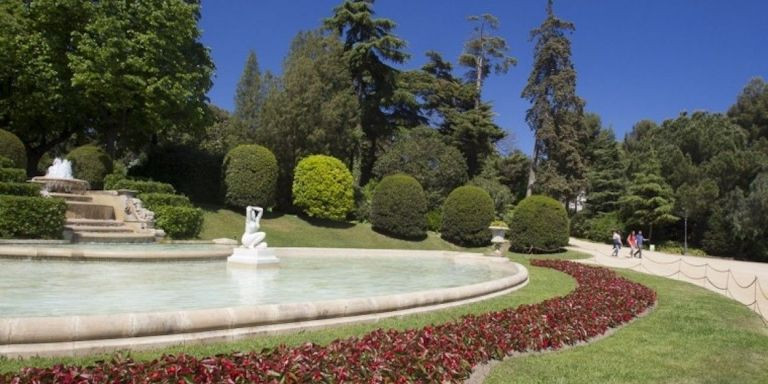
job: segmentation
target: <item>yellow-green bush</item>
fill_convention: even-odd
[[[339,160],[331,156],[319,155],[313,155],[301,160],[295,168],[293,186],[293,203],[311,217],[340,221],[345,219],[347,215],[354,207],[354,197],[353,178],[347,167]]]
[[[178,206],[159,206],[154,209],[155,217],[155,226],[164,230],[168,236],[174,239],[185,239],[194,238],[198,236],[202,228],[203,220],[203,214],[202,210],[198,208]]]
[[[142,193],[137,196],[142,202],[144,207],[154,211],[155,208],[162,206],[169,206],[192,207],[190,200],[187,196],[165,193]]]
[[[406,174],[396,174],[384,177],[375,189],[372,199],[370,219],[374,229],[399,237],[410,238],[417,238],[426,236],[427,223],[426,218],[427,202],[424,190],[416,179]]]
[[[86,181],[90,184],[91,189],[102,189],[105,177],[113,171],[112,159],[101,148],[94,145],[84,145],[73,150],[65,157],[72,162],[73,176]]]
[[[443,239],[464,246],[481,246],[486,245],[490,242],[491,234],[488,226],[494,218],[494,203],[489,194],[481,188],[474,186],[462,186],[452,191],[446,199],[443,208],[443,218],[441,235]]]
[[[270,150],[260,145],[239,145],[230,151],[226,156],[223,162],[223,176],[224,200],[226,204],[237,207],[242,207],[253,205],[268,208],[274,206],[278,174],[278,167],[276,158]]]
[[[524,199],[516,206],[509,223],[511,249],[522,252],[553,252],[558,251],[568,243],[569,233],[569,220],[564,206],[559,202],[549,197],[541,195],[533,195]]]

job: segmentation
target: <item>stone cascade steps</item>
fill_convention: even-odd
[[[76,201],[66,201],[67,209],[66,217],[69,218],[108,220],[115,220],[115,215],[114,209],[112,206],[95,204],[90,202]]]
[[[117,217],[115,209],[123,209],[109,203],[109,198],[105,199],[105,195],[96,195],[87,193],[82,195],[61,193],[50,193],[51,197],[63,199],[67,205],[66,220],[64,231],[65,237],[75,242],[83,243],[87,242],[96,243],[151,243],[155,241],[154,230],[143,230],[128,224],[122,220],[122,216]]]
[[[71,194],[63,193],[49,193],[48,196],[62,199],[68,202],[90,202],[94,199],[90,196],[86,195]]]

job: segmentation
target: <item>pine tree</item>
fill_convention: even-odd
[[[505,39],[499,36],[490,35],[497,30],[499,25],[498,18],[491,14],[483,14],[478,16],[469,16],[468,20],[476,23],[474,30],[474,35],[465,45],[464,51],[458,60],[460,64],[469,68],[466,75],[468,81],[475,83],[475,107],[479,108],[483,83],[492,71],[497,74],[506,73],[510,67],[516,65],[516,59],[505,54],[509,49]]]
[[[361,111],[360,120],[365,139],[360,161],[360,185],[366,184],[371,177],[376,154],[382,139],[392,135],[395,125],[390,122],[395,116],[387,108],[393,101],[397,84],[398,71],[386,63],[403,63],[409,56],[403,50],[407,43],[391,33],[396,24],[388,19],[374,18],[373,0],[345,0],[342,4],[335,8],[332,16],[324,21],[325,27],[343,37],[345,56]]]
[[[261,76],[255,52],[250,51],[248,56],[241,76],[236,88],[234,119],[239,131],[239,135],[243,141],[253,137],[258,129],[259,116],[264,100],[264,93],[262,85]]]
[[[586,204],[587,212],[591,215],[616,211],[618,207],[618,201],[624,192],[626,181],[620,148],[611,129],[602,128],[599,119],[596,115],[587,115],[585,119],[593,121],[586,124],[593,125],[594,138],[587,150],[589,157],[589,165],[587,173],[588,185],[586,197]]]
[[[526,114],[526,121],[534,132],[535,142],[528,183],[527,194],[532,194],[534,190],[543,191],[563,200],[573,199],[585,186],[586,161],[583,157],[585,134],[582,125],[584,101],[575,94],[576,74],[571,58],[571,44],[564,32],[575,30],[573,23],[557,18],[553,13],[552,0],[548,1],[547,16],[542,25],[531,32],[531,38],[536,41],[534,52],[534,65],[527,84],[521,95],[533,104]]]
[[[676,222],[680,219],[673,214],[675,203],[673,191],[660,174],[660,165],[656,153],[652,151],[649,158],[642,166],[640,171],[634,174],[627,189],[627,194],[621,197],[618,202],[620,209],[620,214],[625,224],[631,227],[643,228],[649,225],[648,238],[653,238],[653,228]]]

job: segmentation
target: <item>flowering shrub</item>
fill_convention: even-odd
[[[0,376],[0,383],[21,382],[184,382],[207,383],[235,382],[276,383],[344,382],[351,383],[428,383],[461,382],[469,376],[473,366],[517,352],[555,349],[587,340],[630,320],[653,305],[656,300],[655,292],[644,286],[616,276],[612,271],[564,261],[548,260],[533,260],[532,265],[554,268],[569,274],[579,282],[578,287],[565,297],[555,298],[536,304],[479,315],[468,315],[454,322],[412,330],[376,330],[362,337],[337,340],[324,347],[310,343],[295,347],[280,346],[260,352],[221,354],[214,357],[198,358],[186,355],[167,355],[150,362],[138,362],[120,357],[88,367],[58,365],[51,368],[24,368],[17,377],[10,375]]]

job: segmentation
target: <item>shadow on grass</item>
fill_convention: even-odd
[[[345,229],[351,228],[356,225],[353,223],[341,221],[336,221],[325,219],[314,218],[301,214],[303,215],[297,215],[297,219],[298,218],[307,223],[314,226],[326,228]]]
[[[207,212],[215,213],[222,209],[231,211],[239,214],[245,217],[245,210],[244,208],[225,206],[226,205],[205,204],[201,204],[196,206]],[[281,217],[285,215],[285,213],[272,210],[264,211],[263,218],[266,219],[276,219]]]
[[[428,238],[427,232],[423,236],[413,237],[406,237],[395,234],[382,230],[378,228],[372,227],[371,229],[376,233],[391,238],[403,241],[414,242],[422,242]]]

